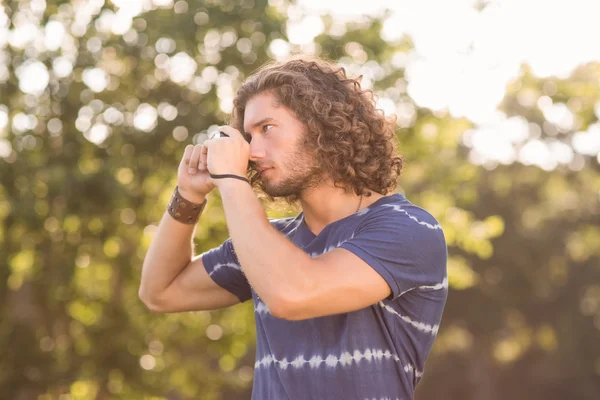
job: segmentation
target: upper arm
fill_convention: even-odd
[[[294,320],[304,319],[355,311],[370,306],[390,296],[391,290],[388,284],[377,271],[356,255],[346,249],[338,248],[311,260],[309,266],[309,284],[302,298],[288,306],[284,318]]]
[[[373,214],[345,241],[333,250],[306,261],[307,275],[307,285],[293,300],[287,300],[281,308],[285,310],[285,317],[289,319],[302,319],[353,311],[373,305],[386,298],[395,299],[408,291],[422,287],[434,287],[447,290],[446,270],[447,252],[445,240],[439,224],[429,215],[425,213],[394,206],[379,209]]]
[[[232,293],[215,283],[205,269],[201,256],[197,256],[177,275],[173,281],[157,299],[156,298],[151,307],[154,311],[168,313],[188,311],[195,311],[212,310],[231,306],[240,302],[240,299]]]

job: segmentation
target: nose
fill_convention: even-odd
[[[250,143],[250,160],[253,161],[257,161],[265,157],[265,149],[264,144],[261,139],[257,138],[259,137],[253,137]]]

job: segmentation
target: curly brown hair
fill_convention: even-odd
[[[315,156],[318,164],[334,182],[334,186],[343,188],[345,193],[351,187],[356,194],[370,195],[369,189],[384,195],[395,190],[405,161],[397,152],[395,129],[395,116],[386,117],[381,110],[376,109],[374,93],[370,90],[362,90],[359,79],[347,79],[345,69],[323,59],[302,57],[283,62],[269,62],[248,78],[237,93],[230,124],[243,133],[244,115],[247,102],[254,96],[264,92],[272,93],[278,103],[287,107],[306,128],[305,142],[309,152]],[[259,187],[259,174],[253,163],[249,163],[248,176],[253,187]],[[299,198],[286,197],[288,204],[295,204]]]

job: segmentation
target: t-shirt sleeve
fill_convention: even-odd
[[[203,264],[207,272],[214,282],[235,295],[243,302],[252,298],[250,285],[245,275],[242,270],[234,249],[231,238],[229,238],[221,245],[206,252],[201,255]]]
[[[411,210],[406,210],[400,206],[384,206],[372,211],[368,214],[349,240],[345,241],[340,247],[349,250],[365,261],[383,277],[391,288],[392,293],[388,299],[395,299],[405,293],[417,287],[425,285],[434,285],[443,281],[446,277],[447,247],[441,227],[433,217],[423,210],[419,212]]]

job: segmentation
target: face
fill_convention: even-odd
[[[250,147],[250,162],[254,164],[258,170],[265,168],[270,168],[261,174],[261,188],[267,194],[274,197],[300,196],[309,189],[313,188],[322,183],[323,173],[306,149],[305,140],[305,127],[287,107],[278,104],[274,96],[269,93],[261,93],[251,98],[247,103],[244,116],[244,128],[246,136],[251,138]]]

